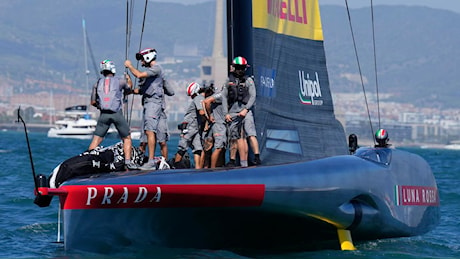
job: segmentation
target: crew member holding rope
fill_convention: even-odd
[[[246,138],[248,136],[254,155],[254,161],[251,163],[255,165],[260,165],[259,148],[252,109],[256,99],[256,89],[252,77],[245,75],[248,67],[250,66],[244,57],[239,56],[234,58],[230,67],[230,75],[222,91],[222,107],[225,119],[229,125],[229,132],[230,146],[234,146],[235,141],[236,142],[240,158],[241,167],[248,167],[248,146]],[[231,155],[229,159],[234,159]]]
[[[142,94],[143,116],[143,128],[144,132],[147,137],[148,155],[149,161],[140,168],[144,170],[155,170],[157,163],[155,160],[155,149],[157,136],[159,134],[159,125],[162,113],[165,108],[164,93],[165,95],[163,86],[164,82],[164,73],[162,67],[156,63],[157,51],[152,48],[146,48],[136,54],[136,59],[141,61],[142,66],[146,68],[146,70],[141,72],[133,66],[130,60],[126,60],[124,64],[135,77],[139,79],[139,87],[134,88],[134,94]]]

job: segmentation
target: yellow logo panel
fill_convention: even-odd
[[[252,0],[253,20],[253,27],[267,29],[277,33],[302,38],[316,40],[323,40],[323,35],[318,0]]]

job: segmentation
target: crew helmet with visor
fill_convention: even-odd
[[[136,53],[136,59],[142,61],[143,59],[146,63],[150,63],[152,61],[156,60],[157,54],[156,50],[152,48],[148,48],[144,49],[138,53]]]
[[[106,59],[107,60],[103,60],[100,64],[100,71],[101,75],[104,71],[108,71],[114,74],[116,73],[115,63],[114,65],[113,61]]]

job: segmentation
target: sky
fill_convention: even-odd
[[[405,5],[412,6],[416,5],[421,6],[426,6],[432,8],[448,10],[460,13],[460,0],[373,0],[372,2],[374,6],[381,5]],[[371,0],[347,0],[349,8],[360,8],[366,6],[370,6]],[[345,6],[345,0],[319,0],[320,5],[328,4]],[[183,0],[181,1],[187,1]]]
[[[374,6],[379,5],[412,5],[425,6],[433,8],[448,10],[460,13],[460,0],[372,0]],[[367,6],[370,6],[371,0],[348,0],[348,5],[351,9],[355,8],[359,8]],[[203,2],[208,2],[213,0],[152,0],[158,2],[174,2],[186,4],[193,4]],[[345,6],[345,0],[319,0],[320,5],[338,5]]]

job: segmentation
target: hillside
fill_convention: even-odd
[[[38,1],[17,0],[0,2],[0,79],[0,86],[7,84],[15,85],[12,91],[37,91],[46,85],[26,84],[24,79],[31,78],[44,81],[65,82],[75,89],[81,89],[85,83],[82,24],[82,17],[86,20],[88,37],[93,55],[88,56],[92,80],[98,75],[95,68],[99,61],[108,58],[114,60],[120,71],[125,58],[126,38],[126,4],[119,1],[105,0],[92,1],[70,0],[48,0]],[[457,77],[460,73],[458,63],[460,36],[460,15],[449,11],[413,6],[374,6],[376,50],[379,93],[393,93],[392,100],[420,105],[444,107],[458,107],[459,94]],[[149,2],[144,29],[142,47],[154,47],[159,51],[159,60],[172,56],[182,60],[183,64],[170,67],[170,76],[177,79],[198,77],[200,56],[208,56],[212,53],[215,3],[211,2],[187,5],[172,3]],[[341,6],[321,6],[326,51],[332,91],[341,92],[362,92],[346,10]],[[375,92],[375,83],[370,8],[352,9],[351,16],[361,67],[364,76],[366,91]],[[141,37],[144,4],[139,2],[134,8],[130,41],[129,58],[133,59]]]
[[[456,25],[460,24],[460,15],[453,12],[422,7],[392,6],[375,6],[374,11],[376,50],[379,92],[394,93],[393,100],[427,106],[452,107],[458,107],[458,99],[460,94],[456,77],[460,72],[458,65],[460,49],[456,47],[460,42],[460,28]],[[361,90],[361,83],[356,80],[359,72],[354,51],[348,18],[344,8],[333,6],[323,6],[322,11],[322,16],[328,65],[331,81],[331,87],[333,91],[347,92],[354,92]],[[369,8],[351,10],[352,25],[357,45],[361,68],[366,80],[366,90],[375,91],[374,54],[373,55],[371,14]],[[355,77],[349,75],[354,73]]]

